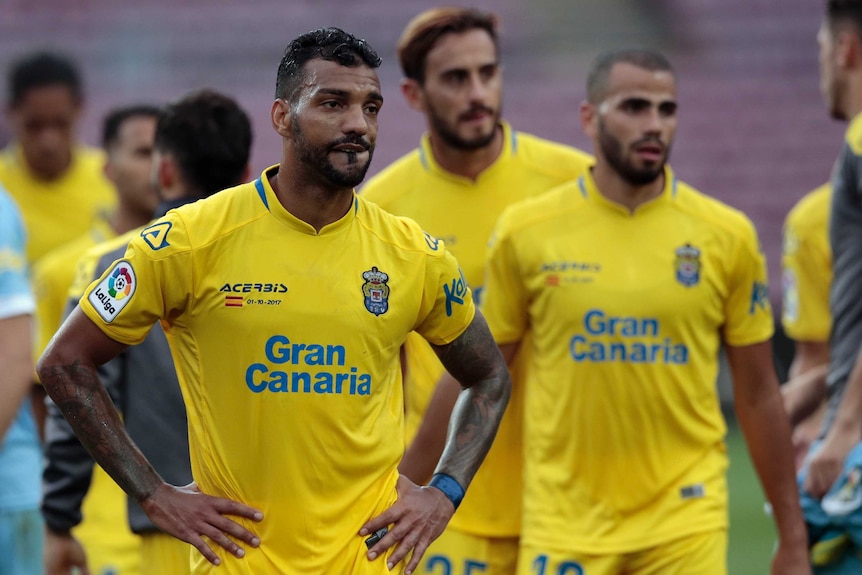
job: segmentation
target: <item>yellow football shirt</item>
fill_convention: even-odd
[[[591,156],[576,149],[512,130],[508,123],[503,123],[504,145],[499,158],[474,181],[446,171],[435,161],[427,134],[423,137],[419,148],[404,156],[368,182],[362,190],[362,196],[394,214],[413,218],[429,233],[445,241],[447,247],[457,258],[477,300],[481,298],[487,242],[496,221],[506,206],[549,190],[584,173],[591,161]],[[517,536],[520,532],[521,440],[521,387],[516,380],[511,399],[492,448],[479,470],[460,508],[449,524],[454,528],[480,535],[498,537]],[[413,333],[407,340],[406,411],[406,434],[408,443],[412,440],[423,418],[435,386],[445,371],[429,344]]]
[[[27,259],[33,264],[50,251],[87,233],[98,219],[104,219],[116,206],[116,193],[112,183],[104,176],[103,169],[105,159],[102,151],[82,146],[75,148],[71,165],[66,173],[56,180],[45,181],[34,176],[27,166],[21,151],[17,146],[11,146],[0,152],[0,183],[7,189],[18,205],[28,231]]]
[[[283,209],[267,180],[273,166],[260,179],[174,210],[132,240],[125,256],[90,286],[80,302],[85,313],[111,338],[130,345],[142,341],[155,321],[161,320],[171,346],[188,414],[192,471],[198,485],[207,493],[239,500],[264,511],[264,521],[246,525],[260,536],[262,544],[240,560],[220,553],[223,563],[217,573],[327,573],[387,574],[385,561],[368,562],[360,526],[394,502],[398,463],[403,453],[403,399],[399,353],[408,332],[415,330],[437,345],[447,344],[461,334],[475,315],[471,294],[452,254],[411,220],[398,218],[357,196],[348,214],[318,232]],[[208,573],[214,568],[196,556],[194,573]]]
[[[797,203],[788,215],[785,223],[782,259],[782,284],[783,291],[782,324],[789,337],[798,341],[828,341],[831,327],[831,316],[829,308],[829,292],[832,275],[832,260],[828,232],[828,224],[832,195],[831,186],[827,183],[810,192]]]
[[[594,553],[622,553],[652,546],[687,534],[721,528],[727,525],[725,428],[715,387],[720,343],[743,346],[765,341],[773,334],[764,258],[759,250],[755,229],[744,215],[676,180],[668,167],[663,194],[632,212],[600,195],[590,174],[504,211],[491,243],[483,309],[499,343],[520,342],[529,331],[532,337],[525,402],[525,485],[522,542],[531,546]]]

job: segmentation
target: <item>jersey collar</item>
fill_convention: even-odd
[[[669,165],[664,166],[664,188],[658,196],[639,206],[631,213],[628,208],[617,203],[605,197],[598,189],[592,174],[592,169],[588,170],[578,178],[577,183],[578,191],[585,200],[589,201],[626,215],[632,216],[676,200],[678,189],[678,181]]]
[[[359,203],[354,190],[352,208],[339,220],[325,226],[318,232],[311,225],[295,216],[285,209],[278,199],[268,180],[279,170],[279,165],[275,165],[264,170],[260,177],[254,181],[254,187],[260,201],[272,215],[282,223],[294,230],[307,235],[321,235],[334,233],[349,226],[355,218],[359,208]]]
[[[476,185],[484,178],[488,177],[502,167],[509,158],[517,155],[518,147],[518,135],[507,122],[501,120],[500,125],[503,131],[503,145],[500,155],[490,166],[480,173],[475,181],[470,179],[447,171],[440,166],[435,158],[431,147],[429,134],[425,132],[420,142],[419,152],[421,164],[426,171],[455,182],[471,186]]]

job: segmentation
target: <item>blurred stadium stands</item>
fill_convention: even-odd
[[[823,3],[799,0],[478,0],[469,3],[501,13],[506,84],[504,114],[516,128],[568,143],[588,146],[580,132],[577,106],[583,96],[584,71],[591,58],[602,49],[633,44],[654,45],[668,52],[680,72],[680,125],[672,160],[679,177],[747,212],[757,224],[769,260],[773,299],[777,301],[780,228],[787,210],[803,194],[826,179],[840,144],[843,126],[828,119],[818,88],[816,35]],[[111,107],[135,101],[165,101],[197,87],[212,87],[236,95],[252,116],[256,131],[253,159],[255,173],[279,158],[279,145],[268,118],[277,66],[286,41],[317,26],[339,26],[368,39],[385,59],[380,73],[387,102],[381,115],[381,131],[372,173],[414,146],[424,126],[419,115],[407,109],[398,91],[399,72],[394,53],[397,38],[406,22],[420,10],[439,4],[428,0],[343,2],[338,0],[202,0],[133,2],[125,0],[0,0],[0,70],[23,51],[44,47],[58,48],[76,58],[84,69],[89,99],[83,134],[86,142],[97,143],[100,117]],[[0,121],[0,138],[9,131]]]

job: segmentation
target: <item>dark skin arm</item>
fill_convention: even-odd
[[[453,408],[446,444],[435,471],[448,474],[466,489],[491,446],[511,392],[511,383],[505,360],[496,345],[481,314],[477,311],[474,319],[465,332],[450,344],[434,348],[445,368],[463,387]],[[393,546],[398,545],[387,562],[391,568],[413,551],[405,571],[407,575],[413,573],[426,549],[442,533],[455,511],[454,506],[439,489],[431,487],[420,487],[402,475],[397,483],[398,501],[391,507],[365,524],[359,534],[365,536],[384,526],[391,526],[390,532],[369,550],[368,557],[373,560]]]
[[[449,425],[450,417],[457,400],[463,388],[453,376],[446,372],[442,376],[435,389],[415,438],[407,449],[398,470],[409,479],[418,484],[424,484],[429,481],[446,443],[446,431]],[[506,362],[510,364],[519,347],[519,343],[501,344],[499,348]]]
[[[811,574],[807,549],[807,533],[800,506],[796,484],[788,418],[785,413],[772,360],[771,341],[744,346],[725,346],[733,377],[735,410],[753,463],[772,508],[779,537],[779,543],[773,558],[771,571],[772,575]]]
[[[228,535],[254,546],[260,545],[255,535],[226,516],[235,515],[258,521],[263,518],[260,512],[244,504],[203,494],[194,483],[184,487],[172,486],[163,481],[127,434],[116,409],[97,375],[96,367],[118,355],[126,346],[107,337],[77,306],[51,342],[37,365],[37,371],[45,389],[69,422],[78,437],[93,457],[121,488],[138,502],[156,526],[175,537],[193,545],[212,563],[218,565],[221,560],[203,539],[203,534],[238,558],[246,554]]]

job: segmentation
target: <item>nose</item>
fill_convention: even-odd
[[[357,105],[352,105],[347,108],[342,124],[342,131],[345,133],[352,133],[361,135],[365,135],[369,129],[369,118],[365,112],[363,106]]]
[[[478,73],[474,73],[470,75],[469,92],[470,100],[474,102],[484,102],[488,92],[488,87],[486,83]]]
[[[660,135],[662,131],[662,115],[656,107],[651,107],[646,116],[646,122],[644,128],[647,135]]]

